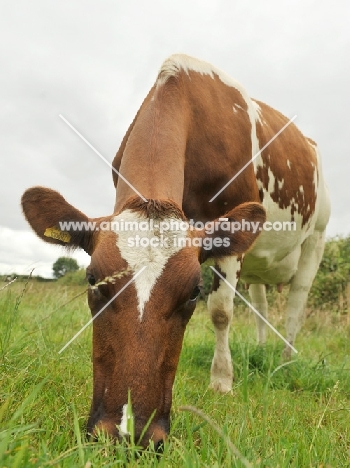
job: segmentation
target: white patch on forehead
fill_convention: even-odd
[[[141,321],[143,314],[145,305],[149,300],[152,290],[163,271],[170,257],[183,248],[187,234],[187,229],[181,229],[182,220],[177,218],[150,219],[132,210],[126,210],[113,218],[112,226],[117,235],[117,239],[116,244],[120,251],[122,257],[134,272],[139,271],[142,267],[147,266],[146,270],[136,278],[134,283],[136,288],[138,303],[139,316]],[[182,238],[184,243],[180,244]]]

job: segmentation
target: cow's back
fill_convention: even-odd
[[[288,283],[297,269],[302,243],[316,231],[324,232],[329,219],[330,209],[328,190],[324,180],[319,152],[316,143],[311,139],[304,136],[294,123],[290,123],[274,140],[269,142],[289,121],[284,115],[261,102],[253,100],[257,113],[256,128],[259,148],[266,147],[254,161],[257,185],[259,189],[260,199],[267,212],[267,223],[261,235],[252,249],[246,256],[241,275],[242,279],[248,283]]]

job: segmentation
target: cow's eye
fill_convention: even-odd
[[[198,297],[200,293],[200,287],[198,286],[196,286],[193,290],[190,296],[190,301],[195,301]]]
[[[96,280],[93,274],[89,273],[87,273],[86,277],[88,282],[91,286],[95,285],[96,281]]]

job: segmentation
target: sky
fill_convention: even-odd
[[[66,254],[63,248],[43,243],[31,230],[21,213],[20,198],[24,191],[31,186],[42,185],[59,191],[70,203],[91,217],[112,214],[115,196],[110,168],[58,116],[62,115],[111,163],[129,125],[156,77],[162,62],[172,53],[185,53],[212,63],[239,81],[251,96],[265,102],[290,118],[297,113],[296,123],[303,132],[318,143],[323,159],[324,171],[331,195],[332,213],[327,233],[327,237],[350,234],[349,180],[350,170],[350,120],[348,116],[350,107],[350,3],[345,0],[322,1],[245,0],[178,0],[120,1],[60,0],[11,1],[3,0],[1,4],[0,51],[0,136],[1,142],[0,201],[0,273],[28,273],[34,268],[34,275],[52,276],[52,265],[57,258]],[[89,258],[83,251],[72,254],[83,267],[89,264]]]

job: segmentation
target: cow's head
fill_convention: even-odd
[[[113,436],[127,435],[127,405],[129,392],[131,396],[135,433],[135,439],[138,439],[148,421],[152,418],[141,442],[145,446],[152,439],[156,447],[161,444],[169,431],[169,416],[172,400],[172,388],[186,326],[195,308],[201,279],[200,264],[207,259],[242,254],[251,246],[258,234],[251,231],[238,231],[233,233],[221,228],[221,222],[216,223],[216,229],[190,229],[180,208],[169,200],[144,202],[139,199],[131,199],[119,213],[103,218],[91,219],[66,202],[60,194],[50,189],[35,187],[26,191],[22,198],[22,206],[26,218],[38,236],[47,242],[72,247],[83,248],[91,257],[91,262],[87,270],[87,280],[92,286],[107,278],[104,284],[89,290],[88,300],[92,315],[97,317],[93,322],[93,368],[94,374],[92,406],[88,423],[88,432],[93,435],[99,429]],[[265,210],[257,203],[244,203],[224,215],[230,221],[238,222],[242,219],[262,223],[265,219]],[[74,226],[63,228],[62,222],[79,223]],[[112,279],[113,275],[126,272]]]

